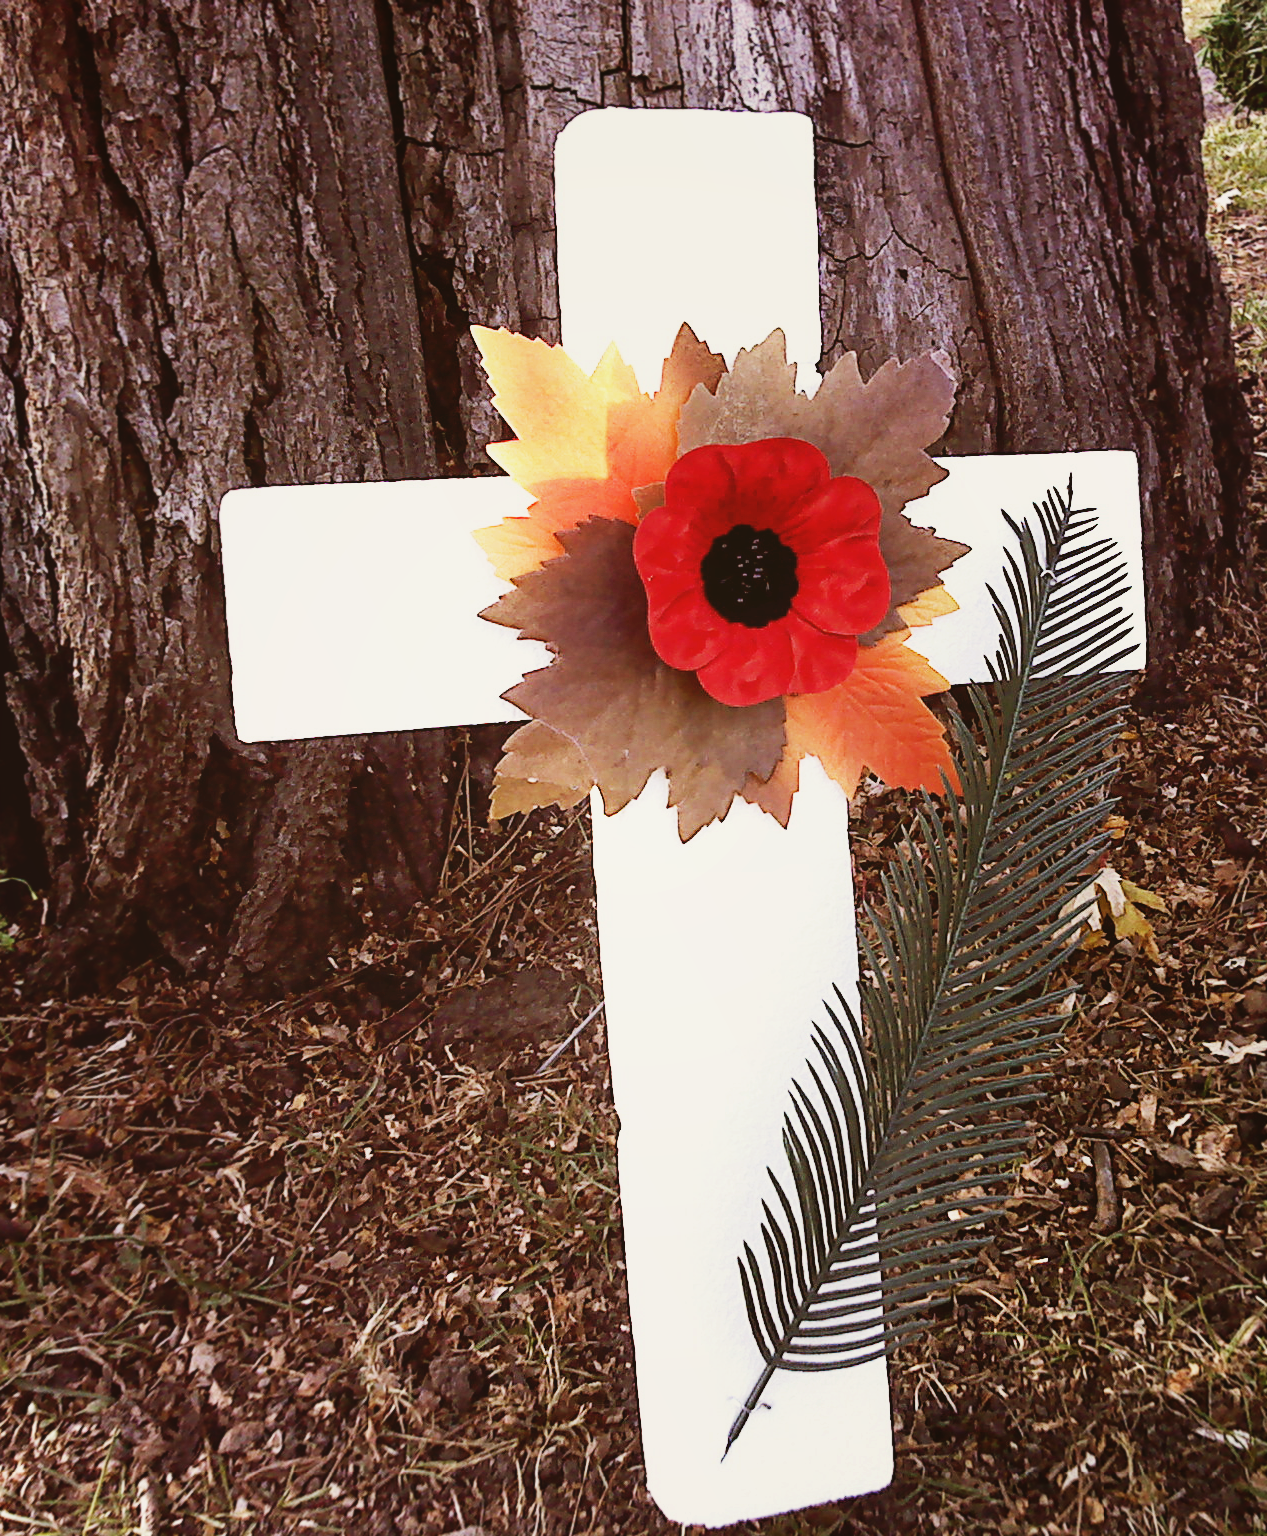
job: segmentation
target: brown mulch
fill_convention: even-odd
[[[611,1110],[601,1026],[593,1023],[544,1075],[537,1067],[599,1000],[586,824],[547,814],[509,832],[459,826],[443,898],[397,933],[372,937],[312,994],[248,1014],[147,968],[110,996],[30,1008],[22,1000],[23,948],[0,964],[0,1530],[194,1536],[230,1532],[641,1536],[672,1531],[643,1491],[620,1253]],[[975,1278],[943,1306],[935,1329],[895,1357],[892,1376],[899,1470],[889,1490],[845,1505],[738,1528],[769,1533],[1236,1533],[1267,1529],[1267,707],[1260,600],[1235,595],[1167,679],[1140,694],[1124,742],[1112,867],[1167,905],[1141,908],[1154,937],[1104,938],[1072,967],[1083,990],[1051,1096],[1037,1109],[1034,1143]],[[854,847],[863,877],[884,862],[895,814],[884,798],[870,801]],[[1229,228],[1232,282],[1264,284],[1262,229]],[[1247,371],[1246,388],[1262,421],[1265,382]]]

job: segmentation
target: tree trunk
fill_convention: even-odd
[[[1135,448],[1142,466],[1154,645],[1163,658],[1192,631],[1242,553],[1249,428],[1235,379],[1226,300],[1204,237],[1200,91],[1176,0],[733,0],[216,0],[9,0],[0,21],[6,173],[0,184],[0,496],[7,715],[0,707],[1,858],[44,885],[70,980],[154,950],[241,993],[303,983],[354,927],[353,884],[364,879],[379,915],[396,916],[433,889],[442,853],[450,744],[430,733],[261,749],[241,745],[231,730],[214,518],[223,491],[246,484],[471,473],[497,426],[466,329],[473,321],[556,335],[551,162],[554,135],[576,112],[599,105],[803,110],[817,126],[827,362],[852,345],[867,364],[943,345],[963,379],[949,452]]]

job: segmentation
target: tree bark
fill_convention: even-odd
[[[557,336],[551,168],[554,135],[575,113],[598,105],[802,110],[817,125],[826,362],[854,346],[866,365],[942,345],[963,380],[948,452],[1132,448],[1141,456],[1154,649],[1165,659],[1204,617],[1242,553],[1250,428],[1235,379],[1226,299],[1204,237],[1200,91],[1176,0],[733,0],[216,0],[11,0],[0,20],[6,174],[0,184],[0,559],[6,703],[0,710],[1,859],[44,886],[58,938],[51,962],[80,984],[97,968],[155,951],[242,994],[306,982],[356,926],[352,887],[364,881],[379,916],[397,916],[433,889],[441,860],[451,744],[430,733],[260,749],[237,742],[229,713],[214,509],[235,485],[479,472],[498,428],[467,331],[473,321]]]

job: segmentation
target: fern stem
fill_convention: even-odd
[[[766,1365],[761,1375],[753,1387],[735,1419],[730,1429],[721,1459],[723,1463],[730,1450],[758,1405],[776,1369],[777,1361],[772,1359]]]

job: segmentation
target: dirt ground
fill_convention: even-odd
[[[0,1530],[185,1536],[312,1531],[387,1536],[646,1536],[672,1530],[643,1491],[614,1174],[614,1130],[600,1018],[542,1074],[540,1064],[599,1001],[586,822],[558,814],[490,832],[475,793],[455,829],[443,895],[403,931],[371,937],[314,992],[251,1014],[147,968],[110,996],[37,1006],[23,999],[24,945],[0,961]],[[1139,693],[1123,743],[1112,867],[1166,905],[1139,909],[1154,929],[1083,951],[1069,969],[1083,989],[1051,1095],[1035,1112],[1034,1142],[974,1279],[945,1302],[930,1333],[898,1351],[891,1369],[899,1470],[889,1490],[845,1505],[734,1528],[783,1536],[811,1533],[1239,1533],[1267,1530],[1267,714],[1261,598],[1235,591],[1173,673]],[[1241,296],[1267,290],[1267,220],[1228,213],[1216,229],[1230,281]],[[898,820],[884,796],[864,800],[854,850],[864,882],[882,866]],[[1245,386],[1261,425],[1267,415],[1267,381],[1246,333]]]

